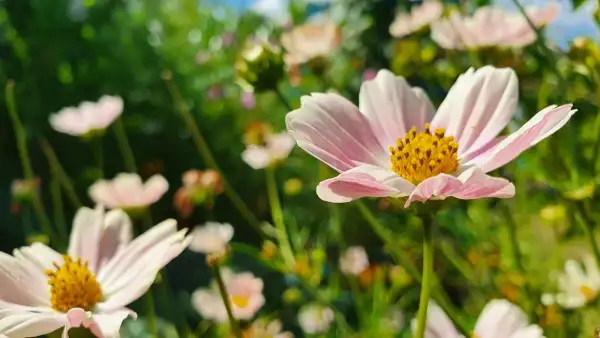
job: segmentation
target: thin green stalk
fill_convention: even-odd
[[[573,203],[576,209],[576,215],[584,230],[586,236],[588,240],[594,256],[597,265],[600,269],[600,251],[598,245],[596,241],[592,224],[592,220],[590,220],[588,215],[581,201],[577,201]]]
[[[231,307],[230,298],[221,274],[220,267],[218,263],[214,263],[216,264],[211,264],[211,269],[217,282],[218,288],[222,299],[226,309],[230,324],[232,330],[236,338],[243,338],[243,336],[237,321],[235,318]]]
[[[431,217],[423,218],[423,268],[420,298],[417,320],[417,326],[415,338],[423,338],[425,334],[426,328],[427,312],[431,294],[431,290],[434,278],[434,271],[433,267],[434,255],[434,223]]]
[[[82,204],[77,195],[74,187],[70,177],[66,174],[64,169],[60,163],[53,149],[48,141],[43,137],[40,143],[42,150],[46,157],[50,168],[52,172],[56,175],[60,182],[62,187],[71,203],[73,207],[78,208],[82,206]]]
[[[253,227],[261,237],[266,238],[268,237],[262,229],[258,220],[234,189],[229,182],[223,172],[218,165],[209,147],[193,117],[190,113],[189,107],[185,102],[172,78],[172,74],[168,74],[164,77],[168,89],[174,101],[177,110],[191,135],[199,153],[206,165],[210,168],[215,170],[220,173],[225,193],[240,213],[245,219],[249,225]]]
[[[12,122],[14,130],[18,151],[25,179],[30,180],[34,180],[34,173],[32,168],[27,146],[27,139],[25,130],[17,112],[14,94],[14,82],[10,79],[6,85],[5,92],[6,106]],[[55,237],[55,233],[51,226],[50,221],[45,211],[38,190],[34,194],[32,203],[37,217],[42,229],[51,239]]]
[[[155,304],[154,299],[151,287],[144,296],[145,300],[146,312],[147,320],[149,328],[151,335],[155,338],[159,338],[159,335],[157,321],[157,317],[155,311]]]
[[[293,268],[295,263],[293,252],[289,239],[289,235],[286,228],[283,214],[278,194],[277,183],[275,176],[275,169],[269,166],[266,170],[266,180],[268,196],[270,204],[272,217],[277,231],[277,236],[281,251],[284,261],[289,268]]]
[[[137,169],[134,155],[126,134],[125,128],[121,119],[117,119],[113,125],[113,130],[124,161],[124,165],[128,172],[132,172],[133,173],[137,172]]]
[[[100,178],[104,178],[104,164],[103,151],[102,138],[98,137],[93,140],[92,141],[92,145],[97,168],[99,172],[100,176]]]
[[[274,91],[283,105],[285,106],[288,111],[292,111],[293,109],[290,103],[285,96],[281,90],[277,87],[276,88],[275,86]]]
[[[67,245],[69,238],[69,234],[67,230],[66,225],[64,213],[63,202],[61,192],[60,181],[56,174],[53,171],[50,183],[50,191],[53,203],[53,213],[55,226],[57,227],[61,245]]]

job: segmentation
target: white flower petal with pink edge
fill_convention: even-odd
[[[185,236],[185,230],[178,232],[175,220],[165,221],[132,240],[130,219],[121,211],[115,210],[105,214],[102,207],[94,209],[80,208],[75,218],[67,252],[68,256],[64,256],[43,244],[37,243],[14,250],[13,256],[0,252],[0,336],[4,334],[10,337],[30,337],[44,335],[64,327],[63,338],[68,337],[68,328],[82,326],[89,329],[96,336],[102,338],[118,338],[120,325],[128,317],[136,318],[136,314],[125,307],[146,292],[161,269],[187,247],[191,238]],[[70,289],[58,286],[58,292],[47,284],[53,276],[46,275],[48,270],[61,275],[61,279],[69,280]],[[83,288],[84,283],[87,291],[78,293],[82,298],[73,298],[68,293],[71,288]],[[90,292],[89,283],[94,283],[98,288]],[[58,303],[51,302],[51,295],[55,296]],[[75,304],[87,304],[87,310]],[[63,269],[65,264],[72,264],[69,269]],[[73,269],[78,271],[77,275],[72,273]]]
[[[410,13],[399,13],[396,17],[394,21],[390,26],[389,31],[393,37],[400,38],[417,31],[435,21],[439,19],[443,11],[443,4],[434,0],[426,1],[422,4],[412,9]]]
[[[462,199],[494,198],[511,198],[515,192],[514,186],[506,179],[490,177],[487,173],[506,164],[528,149],[564,126],[575,112],[571,104],[545,107],[516,132],[507,136],[498,136],[510,121],[518,103],[518,81],[513,69],[486,66],[476,70],[470,69],[459,77],[436,112],[422,89],[411,88],[403,78],[395,76],[387,70],[381,70],[373,80],[365,81],[361,88],[358,108],[341,96],[333,94],[312,94],[301,99],[301,107],[286,115],[287,128],[301,148],[339,172],[338,176],[319,183],[316,193],[323,200],[335,203],[343,203],[364,197],[407,197],[406,208],[413,202],[425,202],[430,199],[443,199],[450,197]]]
[[[92,132],[106,129],[114,120],[120,116],[123,110],[123,102],[120,97],[110,96],[103,96],[96,102],[83,102],[77,107],[68,107],[61,110],[58,113],[51,115],[49,120],[52,127],[57,131],[75,136],[81,136]]]
[[[227,223],[208,222],[201,226],[196,226],[191,232],[192,241],[189,246],[190,250],[206,254],[217,254],[222,253],[227,250],[227,246],[233,237],[234,229],[232,225]]]
[[[303,25],[295,27],[291,30],[282,34],[281,39],[281,43],[287,52],[284,57],[285,63],[291,66],[308,62],[316,58],[330,56],[340,44],[340,31],[333,22],[310,22]]]
[[[94,183],[88,190],[89,195],[95,203],[104,205],[109,208],[131,209],[144,208],[158,201],[168,189],[169,185],[166,179],[161,175],[155,175],[143,183],[139,175],[131,173],[121,173],[111,180],[100,180]]]

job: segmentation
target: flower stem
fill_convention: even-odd
[[[93,145],[92,144],[93,149],[97,168],[99,172],[100,179],[104,178],[104,166],[103,151],[102,138],[98,137],[93,140],[92,139]]]
[[[293,110],[292,106],[281,90],[277,87],[276,88],[275,86],[274,91],[283,105],[285,106],[288,111],[289,112],[291,112]]]
[[[225,193],[245,220],[255,229],[261,237],[266,238],[268,237],[261,228],[258,220],[241,198],[233,188],[218,165],[209,147],[193,117],[190,113],[189,109],[177,87],[172,79],[172,75],[169,71],[164,77],[168,89],[173,99],[177,110],[189,131],[198,150],[205,164],[210,168],[215,170],[220,173]]]
[[[415,338],[424,338],[426,327],[427,313],[434,273],[433,269],[434,247],[434,237],[433,233],[434,229],[433,217],[423,217],[423,269],[421,285],[421,290],[418,315],[417,320],[417,328]]]
[[[121,119],[117,119],[113,125],[113,130],[119,146],[122,155],[124,160],[124,164],[127,171],[133,173],[137,172],[137,169],[132,149],[128,140],[126,132],[123,123]]]
[[[597,243],[595,237],[592,225],[592,220],[590,220],[588,215],[582,202],[581,201],[577,201],[573,203],[576,209],[578,217],[583,228],[586,236],[589,241],[596,263],[596,264],[600,269],[600,251]]]
[[[236,338],[243,338],[243,336],[236,319],[235,318],[231,307],[230,298],[221,274],[220,267],[219,263],[211,264],[211,269],[213,273],[217,283],[219,291],[224,303],[226,309],[230,324],[232,330]]]
[[[272,217],[277,231],[277,236],[281,251],[282,256],[288,268],[292,269],[295,265],[293,251],[289,239],[279,198],[275,174],[275,170],[272,166],[266,167],[266,180],[268,196],[270,204]]]
[[[146,312],[147,320],[149,328],[151,335],[155,338],[159,338],[159,335],[157,323],[157,317],[155,311],[155,304],[154,299],[151,287],[146,293],[144,297],[145,299]]]
[[[49,142],[43,137],[40,143],[42,150],[46,156],[49,166],[51,170],[57,177],[66,193],[69,200],[73,207],[78,208],[82,206],[81,202],[77,196],[75,189],[69,177],[65,172]]]
[[[50,190],[53,203],[53,213],[55,226],[57,227],[61,245],[65,245],[65,248],[68,243],[69,237],[66,226],[63,205],[63,200],[62,200],[60,183],[59,179],[53,171],[50,183]]]
[[[25,179],[32,181],[34,179],[34,175],[27,147],[26,133],[23,125],[19,118],[16,108],[14,93],[14,82],[10,79],[5,86],[5,97],[7,109],[13,125],[18,151]],[[44,209],[39,192],[36,190],[33,197],[33,206],[37,217],[43,231],[51,238],[55,238],[55,234],[52,228],[48,217]]]

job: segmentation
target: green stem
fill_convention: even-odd
[[[133,173],[137,172],[137,169],[132,149],[128,140],[126,132],[123,123],[121,119],[117,119],[113,124],[113,128],[117,142],[124,160],[125,167],[127,171]]]
[[[237,321],[235,318],[231,307],[230,298],[221,274],[219,263],[211,264],[211,269],[213,273],[217,283],[220,294],[226,309],[230,324],[232,330],[236,338],[243,338],[243,336]]]
[[[218,165],[206,141],[202,135],[199,128],[190,112],[188,105],[186,104],[177,87],[172,79],[172,73],[165,77],[166,84],[176,106],[177,110],[193,138],[196,147],[206,165],[210,168],[220,173],[225,193],[240,213],[245,219],[249,225],[253,227],[262,238],[269,238],[261,228],[258,220],[241,198],[233,188]]]
[[[61,183],[62,187],[71,203],[74,208],[79,208],[83,205],[77,196],[76,192],[70,177],[66,174],[55,153],[49,142],[44,138],[43,138],[40,143],[43,151],[47,159],[49,166],[51,170],[57,177]]]
[[[431,292],[431,288],[433,283],[434,277],[433,263],[434,259],[434,223],[432,217],[427,217],[423,219],[423,268],[420,298],[417,320],[416,338],[423,338],[425,334],[427,317],[427,313]]]
[[[154,299],[151,287],[146,293],[144,297],[145,298],[146,312],[147,320],[149,328],[151,335],[155,338],[159,338],[159,335],[157,323],[157,317],[155,311],[155,304]]]
[[[25,179],[32,181],[34,179],[34,175],[27,147],[27,139],[25,130],[16,110],[16,104],[14,94],[14,82],[10,79],[6,85],[5,92],[6,106],[12,122],[14,130],[18,151]],[[51,239],[55,237],[55,233],[51,226],[50,221],[44,209],[39,192],[36,190],[33,197],[33,206],[42,229]]]
[[[585,232],[585,234],[589,242],[596,261],[596,265],[600,268],[600,251],[594,235],[594,231],[592,226],[592,222],[589,218],[585,209],[581,201],[577,201],[573,203],[576,209],[576,214]]]
[[[57,227],[61,245],[68,245],[69,235],[66,226],[64,213],[63,204],[61,193],[60,181],[56,174],[53,171],[50,183],[50,190],[53,203],[53,208],[54,222]]]
[[[99,172],[100,176],[100,178],[104,178],[104,166],[103,151],[102,138],[98,137],[91,141],[94,143],[92,144],[97,168]]]
[[[268,196],[270,204],[272,217],[277,231],[277,235],[281,251],[282,256],[287,266],[291,269],[295,266],[294,257],[292,248],[289,239],[285,224],[282,210],[278,194],[277,184],[275,176],[275,169],[269,166],[266,170],[266,180]]]
[[[288,111],[292,111],[293,110],[292,106],[283,93],[277,86],[276,88],[275,86],[274,91],[283,105],[285,106]]]

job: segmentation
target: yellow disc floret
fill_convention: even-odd
[[[56,270],[47,270],[45,274],[49,277],[48,282],[51,288],[51,304],[53,309],[57,311],[66,312],[73,308],[82,308],[87,311],[91,311],[97,303],[103,300],[102,290],[93,273],[89,270],[87,261],[82,261],[80,257],[75,261],[68,255],[64,255],[64,264],[60,265],[56,262],[52,262]]]
[[[459,162],[457,158],[458,145],[453,136],[445,136],[445,129],[441,128],[436,129],[432,134],[430,131],[430,124],[426,123],[424,132],[417,132],[417,128],[413,127],[404,137],[398,139],[395,146],[390,146],[392,170],[411,183],[416,184],[442,173],[450,174],[455,172],[459,166]]]

